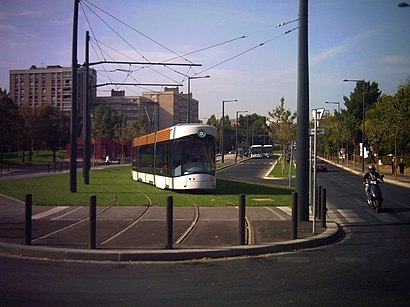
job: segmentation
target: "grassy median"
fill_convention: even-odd
[[[90,185],[84,185],[81,173],[77,175],[77,193],[69,193],[69,173],[21,179],[0,181],[0,193],[11,196],[17,199],[24,200],[25,194],[33,194],[33,203],[40,205],[88,205],[90,195],[97,195],[97,205],[116,205],[120,206],[131,205],[166,205],[166,196],[173,196],[175,206],[190,206],[194,204],[201,206],[224,206],[237,205],[239,200],[239,194],[246,193],[246,204],[252,206],[275,206],[290,205],[292,189],[273,185],[217,179],[217,189],[208,191],[180,191],[162,190],[148,184],[132,181],[130,166],[120,166],[90,171]]]

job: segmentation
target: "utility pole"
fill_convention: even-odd
[[[70,133],[70,192],[77,192],[77,54],[78,20],[78,6],[79,0],[74,0],[73,28],[72,39],[72,63],[71,67],[72,71],[71,85],[72,89],[71,94],[71,110]]]
[[[309,136],[309,78],[308,55],[308,0],[299,0],[298,51],[298,65],[297,88],[297,135],[296,144],[297,148],[296,161],[296,190],[298,193],[298,219],[301,221],[309,221],[309,166],[308,162]]]
[[[90,162],[91,133],[91,129],[90,106],[90,93],[89,70],[89,42],[90,38],[89,35],[89,31],[86,31],[86,37],[85,44],[86,42],[85,51],[85,76],[84,81],[85,101],[83,107],[83,153],[83,176],[84,184],[89,184],[89,175],[91,160]]]

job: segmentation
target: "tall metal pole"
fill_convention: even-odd
[[[224,119],[224,105],[225,101],[222,101],[222,119],[221,136],[221,162],[224,163],[224,124],[225,126]]]
[[[365,111],[365,82],[363,79],[362,84],[362,92],[363,90],[362,97],[362,173],[364,173],[365,151]]]
[[[84,126],[83,131],[84,131],[83,136],[83,176],[84,184],[89,184],[89,180],[90,162],[90,152],[91,142],[90,144],[91,134],[90,105],[90,93],[89,70],[89,42],[90,38],[89,35],[89,31],[86,31],[85,61],[85,82],[84,80],[85,88],[85,100],[83,108],[83,122]]]
[[[74,0],[73,28],[72,41],[72,63],[71,67],[72,71],[71,85],[72,89],[71,94],[72,101],[71,102],[71,111],[70,134],[70,192],[77,192],[77,179],[76,175],[77,171],[77,131],[77,53],[78,19],[78,6],[79,0]]]
[[[317,200],[317,196],[315,192],[316,191],[317,179],[317,132],[318,124],[317,110],[314,110],[314,131],[313,160],[313,193],[312,191],[313,197],[312,207],[313,209],[313,234],[317,233],[316,232],[316,210],[317,210],[316,206]]]
[[[296,190],[298,193],[298,218],[302,221],[308,221],[309,217],[309,206],[308,202],[309,198],[309,184],[308,180],[309,174],[308,156],[309,138],[309,78],[308,55],[308,0],[299,0],[298,51],[298,61],[297,106],[297,137],[296,172]]]
[[[190,86],[190,82],[191,78],[189,76],[188,78],[188,97],[187,114],[187,123],[191,122],[190,121],[190,111],[191,101]]]

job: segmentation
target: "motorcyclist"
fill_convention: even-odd
[[[363,177],[363,183],[365,187],[365,192],[367,196],[367,201],[370,206],[371,201],[371,197],[370,184],[371,181],[375,181],[377,185],[379,182],[383,182],[383,177],[385,177],[378,172],[376,172],[375,164],[374,166],[373,164],[368,166],[368,170]]]

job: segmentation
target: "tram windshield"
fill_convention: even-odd
[[[203,138],[201,138],[196,135],[192,135],[174,141],[172,153],[172,159],[173,163],[172,168],[173,172],[173,176],[177,176],[198,173],[206,173],[214,175],[215,173],[215,138],[211,135],[207,135]]]

